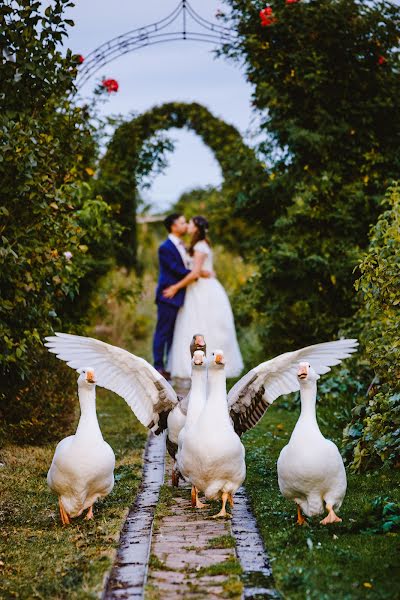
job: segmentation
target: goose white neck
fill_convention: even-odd
[[[76,434],[77,435],[85,433],[89,427],[91,429],[91,433],[96,432],[102,437],[96,414],[96,394],[94,385],[92,389],[79,388],[78,393],[81,413]]]
[[[186,427],[195,424],[204,407],[206,399],[207,371],[205,367],[194,367],[192,369],[192,375],[188,409],[187,408]]]
[[[209,373],[209,386],[207,400],[207,408],[209,408],[216,414],[223,415],[229,417],[227,402],[226,387],[226,378],[225,369],[221,368],[220,369],[216,368]]]
[[[313,421],[317,425],[316,414],[316,405],[317,385],[316,381],[309,381],[306,383],[301,383],[300,386],[301,411],[300,418],[301,420],[307,419],[308,422]]]

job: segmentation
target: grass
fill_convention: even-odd
[[[157,571],[164,570],[169,570],[167,571],[175,570],[168,567],[166,567],[165,562],[160,559],[155,555],[154,554],[150,554],[149,561],[148,565],[150,569],[157,570]]]
[[[328,527],[319,524],[320,519],[310,520],[308,528],[296,526],[296,506],[282,497],[279,491],[276,473],[276,462],[281,449],[288,441],[299,411],[291,411],[279,405],[278,400],[269,410],[260,424],[244,436],[246,451],[247,472],[246,487],[270,558],[277,589],[286,600],[353,600],[369,598],[376,600],[394,600],[397,596],[395,590],[400,590],[399,547],[399,533],[368,533],[368,508],[376,496],[389,496],[391,500],[399,502],[399,472],[394,470],[363,474],[348,474],[348,491],[339,515],[343,518],[343,523]],[[319,410],[321,431],[340,445],[341,427],[334,423],[326,407],[321,406]]]
[[[4,600],[13,598],[24,599],[64,599],[68,600],[98,598],[101,591],[104,577],[111,566],[120,531],[127,509],[133,501],[141,478],[142,454],[146,438],[146,432],[123,401],[114,395],[97,390],[97,410],[104,437],[114,449],[116,456],[115,487],[110,495],[94,507],[95,521],[86,521],[81,518],[74,519],[71,526],[62,528],[59,517],[57,499],[47,487],[46,476],[56,444],[42,446],[5,446],[0,453],[0,462],[5,464],[0,470],[0,598]]]
[[[230,576],[227,581],[223,585],[224,597],[231,598],[242,598],[243,588],[243,584],[241,580],[240,580],[238,576]]]
[[[222,535],[211,539],[208,544],[209,548],[215,548],[219,549],[230,548],[234,548],[236,544],[235,543],[235,538],[231,535]]]
[[[197,577],[201,577],[205,575],[213,576],[226,575],[242,575],[242,570],[241,566],[239,562],[236,558],[230,558],[226,560],[196,570]]]

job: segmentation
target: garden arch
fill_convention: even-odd
[[[161,138],[151,149],[150,161],[148,156],[149,148],[146,143],[159,133],[174,128],[186,128],[197,134],[212,151],[221,168],[225,186],[229,186],[229,196],[232,207],[249,201],[253,193],[252,182],[264,176],[264,167],[258,160],[253,150],[246,145],[237,129],[216,117],[205,107],[197,103],[166,103],[152,109],[121,125],[116,131],[100,164],[99,191],[113,209],[117,220],[124,228],[117,253],[119,262],[129,268],[136,267],[136,229],[137,185],[143,175],[148,173],[154,163],[158,161],[162,166],[162,153],[171,147],[169,142]]]

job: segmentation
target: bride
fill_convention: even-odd
[[[191,359],[189,348],[194,333],[200,333],[204,336],[209,349],[222,348],[226,359],[226,369],[227,377],[234,377],[239,375],[243,367],[243,363],[237,339],[232,311],[228,297],[222,285],[214,276],[207,278],[200,277],[200,272],[205,270],[213,273],[213,253],[207,238],[208,224],[207,220],[201,216],[195,216],[189,222],[187,231],[191,236],[189,251],[192,264],[190,273],[180,281],[164,290],[164,296],[172,299],[180,289],[187,287],[184,304],[179,310],[175,325],[172,345],[169,353],[168,368],[172,377],[189,378],[191,374]]]

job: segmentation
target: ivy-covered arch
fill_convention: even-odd
[[[136,228],[137,186],[143,176],[148,174],[157,165],[162,168],[164,152],[172,148],[170,142],[158,134],[171,128],[186,128],[196,133],[212,151],[221,168],[225,185],[229,184],[229,194],[231,205],[247,203],[251,197],[253,188],[252,183],[265,176],[263,167],[257,159],[253,150],[246,145],[237,129],[216,117],[205,107],[196,103],[166,103],[152,109],[121,125],[116,131],[100,164],[99,191],[113,208],[117,219],[124,228],[118,253],[119,262],[130,268],[136,266]]]

